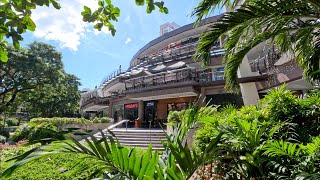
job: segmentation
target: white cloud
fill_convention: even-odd
[[[133,41],[132,40],[130,37],[128,37],[125,42],[125,44],[128,44]]]
[[[93,30],[95,31],[93,31],[95,35],[98,35],[102,33],[108,34],[112,34],[111,33],[108,29],[107,27],[102,27],[101,31],[100,31],[96,29]]]
[[[81,14],[84,5],[85,5],[95,10],[98,7],[97,0],[65,0],[60,2],[62,8],[59,10],[57,10],[52,7],[39,7],[33,12],[32,17],[37,26],[37,27],[34,33],[33,32],[34,36],[48,40],[53,40],[58,42],[62,48],[68,48],[72,50],[77,51],[80,44],[81,37],[83,37],[86,32],[92,32],[90,29],[93,27],[87,23],[83,22]],[[103,29],[102,33],[110,34],[109,30]],[[97,35],[101,33],[97,33],[94,30],[94,34]]]

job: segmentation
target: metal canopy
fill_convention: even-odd
[[[87,108],[83,109],[83,111],[88,112],[95,112],[109,107],[110,106],[100,105],[95,105],[91,106]]]

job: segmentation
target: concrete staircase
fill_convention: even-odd
[[[163,147],[161,141],[166,141],[165,133],[161,130],[149,129],[141,129],[127,128],[129,129],[121,128],[113,128],[111,130],[119,141],[121,145],[126,146],[131,146],[136,147],[147,148],[151,142],[153,149],[154,150],[163,150]],[[97,139],[101,139],[102,138],[100,133],[98,133],[94,135]],[[106,134],[104,135],[109,135],[108,130],[106,129],[102,131]]]

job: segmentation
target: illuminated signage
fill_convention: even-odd
[[[154,102],[149,102],[145,105],[148,107],[150,107],[154,106]]]
[[[124,105],[126,109],[134,109],[138,108],[138,103],[133,103],[131,104],[126,104]]]

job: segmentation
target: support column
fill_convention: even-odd
[[[201,88],[201,92],[198,99],[198,103],[200,107],[204,107],[206,104],[206,92],[205,88]]]
[[[259,100],[259,96],[257,88],[255,82],[251,82],[247,83],[240,83],[240,88],[243,100],[245,106],[249,105],[253,105],[257,104]],[[251,76],[255,76],[259,74],[257,73],[255,73],[251,71],[251,70],[247,56],[245,56],[238,70],[238,78],[248,77]]]
[[[141,127],[142,123],[144,120],[144,102],[143,101],[139,101],[138,112],[139,123],[139,127]]]
[[[113,115],[113,104],[110,100],[109,105],[108,111],[109,113],[109,117],[113,119],[114,118]]]

